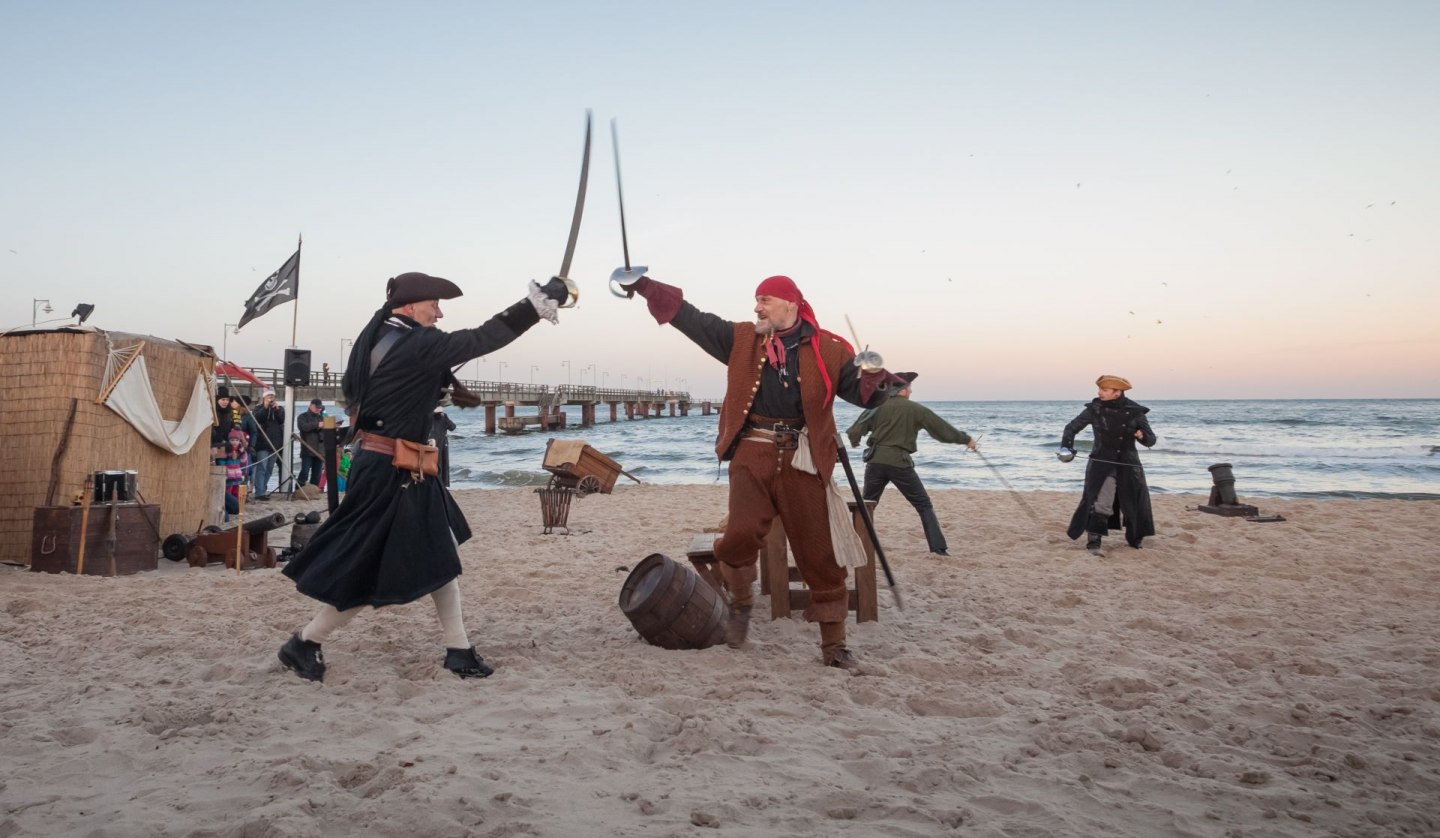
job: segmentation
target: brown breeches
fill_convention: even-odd
[[[781,451],[768,441],[741,440],[729,465],[729,513],[725,532],[713,547],[716,559],[733,567],[753,566],[776,515],[780,516],[801,577],[810,590],[811,602],[804,615],[808,621],[841,622],[847,617],[846,569],[837,565],[830,539],[825,486],[819,476],[797,471],[789,465],[794,451]]]

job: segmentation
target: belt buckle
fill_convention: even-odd
[[[784,424],[777,423],[773,428],[774,438],[774,443],[777,449],[781,451],[794,450],[798,448],[799,430]]]

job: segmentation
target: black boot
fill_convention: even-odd
[[[287,668],[292,670],[301,678],[318,682],[322,681],[326,670],[326,666],[320,644],[303,640],[297,632],[282,646],[278,653],[279,660]]]
[[[1102,550],[1102,537],[1099,533],[1089,532],[1087,536],[1086,546],[1089,552],[1097,556],[1103,555]]]
[[[444,663],[445,668],[461,678],[489,677],[495,670],[480,657],[473,646],[466,649],[447,648],[446,657]]]

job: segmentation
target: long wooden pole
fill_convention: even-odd
[[[235,564],[238,576],[242,568],[242,542],[244,535],[244,514],[246,495],[246,487],[243,482],[238,487],[238,501],[236,535]]]
[[[93,477],[93,473],[87,474],[85,490],[82,494],[82,514],[76,572],[77,576],[83,574],[85,552]]]

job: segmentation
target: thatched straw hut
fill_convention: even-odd
[[[138,472],[138,488],[146,503],[160,505],[162,533],[195,531],[200,524],[214,522],[216,510],[211,509],[209,428],[213,423],[213,352],[207,347],[87,327],[68,327],[52,330],[11,332],[0,336],[0,422],[5,444],[0,446],[0,561],[29,565],[32,523],[36,507],[69,505],[86,486],[86,476],[93,471],[130,470]]]

